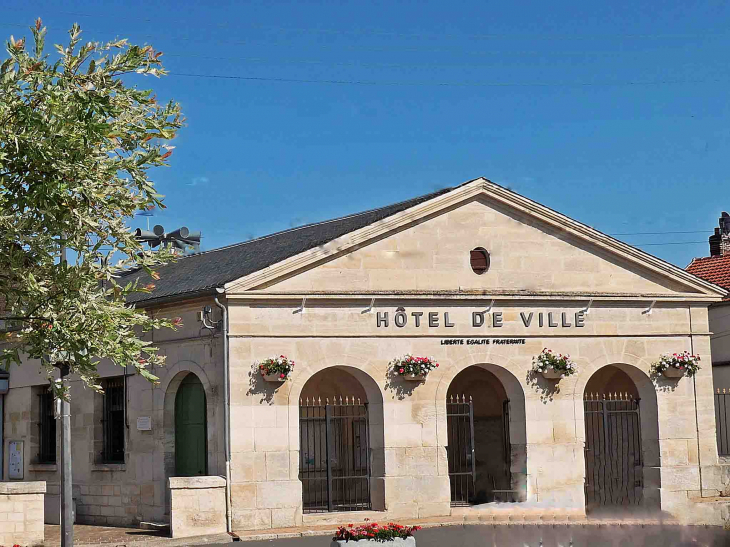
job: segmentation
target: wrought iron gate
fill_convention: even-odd
[[[468,402],[464,395],[455,398],[451,395],[447,404],[447,420],[448,442],[447,448],[448,468],[451,490],[451,506],[458,506],[468,505],[475,494],[475,481],[476,477],[475,462],[473,404],[470,396]]]
[[[305,513],[321,512],[371,510],[368,417],[368,406],[356,398],[340,397],[330,402],[328,398],[322,405],[322,399],[300,400],[300,453],[299,476],[303,486],[303,509]]]
[[[586,430],[585,451],[585,462],[586,468],[585,491],[587,508],[637,505],[641,503],[643,481],[641,431],[639,401],[627,393],[621,394],[614,393],[606,395],[588,394],[584,399],[585,426]]]

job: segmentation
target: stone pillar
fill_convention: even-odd
[[[171,522],[170,529],[172,538],[189,537],[210,534],[226,534],[226,524],[225,479],[217,476],[197,476],[195,477],[169,477],[169,484],[171,505],[170,518]]]
[[[32,482],[0,482],[0,545],[41,545],[44,541],[44,496],[46,489],[46,483],[42,480]]]

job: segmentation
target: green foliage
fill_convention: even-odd
[[[140,208],[164,207],[148,175],[151,167],[164,166],[173,149],[165,143],[174,137],[183,122],[178,103],[158,104],[151,92],[127,85],[124,81],[145,75],[164,76],[161,55],[149,46],[135,46],[122,39],[107,43],[81,42],[81,29],[74,24],[67,47],[56,45],[56,61],[44,52],[45,30],[38,19],[32,28],[33,45],[11,37],[6,46],[8,57],[0,66],[0,315],[11,327],[0,350],[0,366],[19,363],[22,355],[41,360],[50,378],[55,362],[64,361],[90,386],[98,390],[96,367],[101,358],[123,367],[133,365],[144,378],[157,380],[146,368],[164,362],[143,335],[152,329],[176,326],[180,322],[155,318],[126,304],[128,294],[153,290],[121,281],[120,274],[132,268],[143,268],[156,279],[152,267],[173,257],[169,253],[144,250],[126,224]],[[68,264],[60,260],[60,247],[68,249]]]

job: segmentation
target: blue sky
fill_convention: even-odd
[[[49,43],[65,41],[64,30],[77,21],[90,41],[123,37],[161,49],[171,76],[139,82],[154,88],[159,98],[180,101],[188,122],[177,139],[171,167],[152,174],[169,208],[151,221],[171,230],[182,225],[202,230],[204,250],[295,226],[381,206],[483,176],[610,234],[657,232],[661,235],[623,235],[618,238],[633,244],[662,243],[641,248],[683,267],[694,257],[708,255],[707,240],[722,210],[730,207],[724,198],[730,157],[729,71],[730,7],[727,2],[632,1],[596,2],[391,2],[206,2],[166,1],[44,2],[31,0],[16,8],[3,7],[2,31],[19,37],[38,15],[49,28]]]

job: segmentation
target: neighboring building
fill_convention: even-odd
[[[715,406],[718,450],[721,456],[730,458],[730,297],[726,297],[720,302],[713,303],[708,309],[709,323],[711,334],[710,340],[712,359],[713,382],[715,389]],[[685,270],[730,291],[730,215],[726,212],[722,212],[718,225],[709,239],[710,257],[694,258]]]
[[[719,221],[719,226],[709,238],[710,257],[696,258],[685,268],[689,272],[726,289],[730,289],[730,215],[723,211]],[[726,389],[730,394],[730,297],[725,297],[723,301],[712,304],[709,308],[709,319],[711,335],[711,348],[714,384],[716,389]]]
[[[671,380],[650,375],[650,365],[664,353],[689,350],[711,363],[708,306],[721,302],[726,290],[482,178],[458,186],[386,207],[302,227],[188,257],[158,270],[161,276],[153,293],[139,295],[136,304],[160,316],[183,316],[182,330],[154,332],[154,342],[168,358],[157,386],[107,363],[100,368],[107,394],[94,394],[75,381],[72,387],[74,482],[78,521],[105,525],[170,520],[169,478],[181,475],[226,475],[225,330],[211,325],[222,318],[215,299],[227,310],[229,330],[231,516],[234,530],[378,519],[401,519],[494,511],[515,515],[531,510],[576,516],[594,509],[659,510],[686,523],[721,523],[720,506],[697,502],[724,489],[718,465],[711,367],[706,366],[692,379]],[[11,369],[3,443],[23,441],[22,480],[48,480],[50,492],[58,492],[57,450],[44,382],[32,362]],[[572,355],[579,372],[556,383],[531,372],[532,359],[545,348]],[[440,365],[422,382],[407,381],[389,371],[389,361],[405,354],[434,357]],[[258,374],[256,362],[284,354],[297,363],[289,381],[269,383]]]

